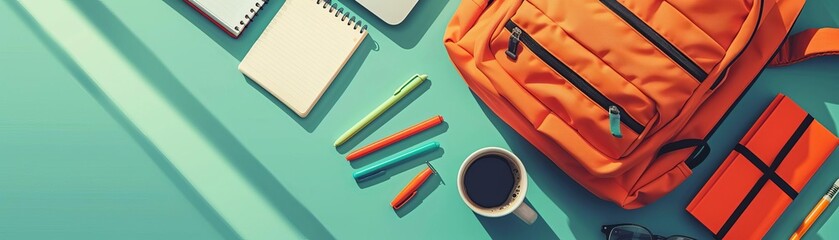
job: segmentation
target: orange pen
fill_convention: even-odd
[[[427,167],[411,180],[406,187],[402,189],[398,195],[394,198],[391,205],[395,211],[399,209],[417,194],[417,191],[422,184],[426,182],[431,175],[437,171],[426,161]]]
[[[836,195],[839,190],[839,179],[834,183],[834,184],[829,190],[826,195],[823,196],[816,205],[805,218],[802,223],[795,232],[790,238],[790,240],[796,240],[801,239],[806,232],[823,212],[827,207]]]
[[[354,151],[347,155],[346,159],[350,161],[354,160],[374,152],[419,133],[437,125],[441,124],[443,120],[442,116],[437,115],[429,119],[389,136]]]

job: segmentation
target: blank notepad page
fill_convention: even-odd
[[[287,0],[239,65],[239,70],[261,86],[303,118],[306,117],[321,96],[360,44],[367,34],[366,28],[354,17],[326,1],[320,0]]]

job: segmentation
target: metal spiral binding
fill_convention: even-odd
[[[344,12],[344,8],[339,8],[338,4],[334,3],[330,0],[316,0],[316,4],[322,5],[322,9],[328,9],[329,14],[334,12],[334,17],[340,17],[340,21],[346,21],[348,26],[352,26],[354,30],[359,30],[359,33],[364,33],[368,27],[361,22],[361,20],[356,18],[355,16],[351,16],[351,13],[348,11]]]
[[[255,4],[254,8],[251,8],[248,13],[246,13],[243,20],[240,20],[240,26],[235,26],[234,29],[238,31],[239,31],[243,30],[248,23],[257,15],[258,15],[259,11],[269,0],[258,0]]]

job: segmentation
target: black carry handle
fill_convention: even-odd
[[[685,164],[691,169],[693,169],[704,161],[710,153],[711,149],[706,140],[700,139],[685,139],[677,141],[666,144],[660,148],[656,156],[659,157],[666,154],[671,152],[688,148],[697,147],[690,156],[685,160]]]

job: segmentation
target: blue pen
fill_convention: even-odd
[[[388,169],[400,163],[419,155],[430,152],[435,149],[439,148],[440,144],[436,141],[432,141],[415,148],[406,151],[398,154],[390,159],[382,160],[374,163],[368,166],[358,170],[353,173],[353,177],[358,181],[362,181],[377,175],[384,173]]]

